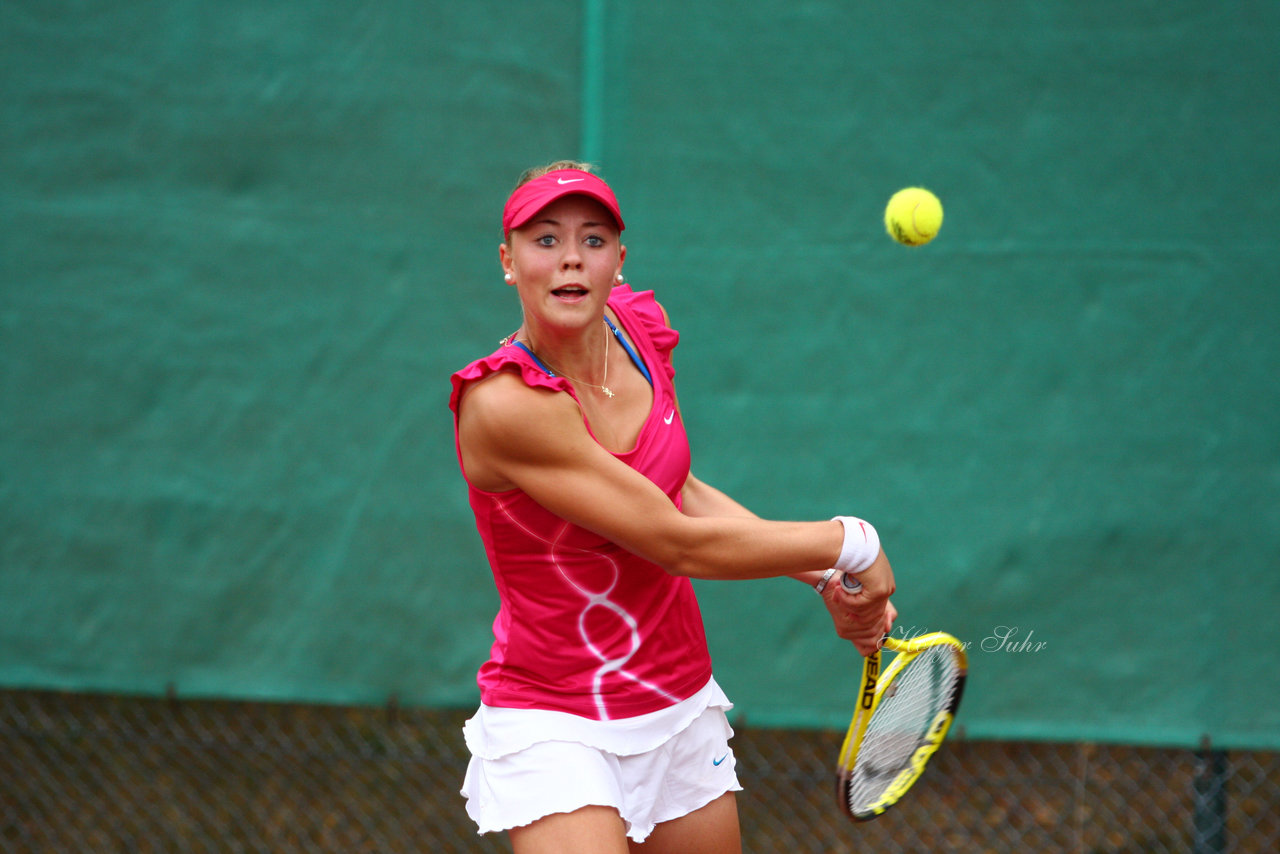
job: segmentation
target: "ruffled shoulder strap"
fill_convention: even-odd
[[[672,352],[679,342],[679,332],[668,325],[663,310],[656,300],[654,292],[650,290],[635,292],[628,284],[615,286],[609,297],[609,305],[633,334],[643,333],[656,353],[668,378],[674,378],[675,371],[671,361]]]
[[[463,390],[467,383],[483,379],[501,371],[519,372],[528,386],[568,392],[576,401],[577,395],[569,381],[562,377],[549,375],[533,361],[532,357],[519,347],[505,343],[488,356],[473,362],[452,375],[452,388],[449,406],[457,417],[458,405]]]

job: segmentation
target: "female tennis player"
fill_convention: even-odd
[[[839,634],[867,654],[892,627],[894,574],[871,524],[850,516],[811,522],[765,521],[690,473],[690,453],[673,382],[672,352],[679,338],[651,291],[634,291],[623,281],[623,219],[613,190],[584,163],[560,162],[526,172],[505,205],[499,254],[506,281],[518,294],[524,322],[493,351],[452,376],[457,452],[500,599],[490,657],[477,674],[482,706],[463,728],[472,757],[461,792],[481,833],[506,831],[516,854],[560,852],[717,854],[742,850],[734,791],[740,790],[725,711],[732,706],[715,680],[691,579],[750,579],[789,575],[818,590]],[[842,572],[858,573],[861,591],[851,595],[838,581]]]

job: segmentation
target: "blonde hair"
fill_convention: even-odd
[[[585,162],[570,160],[560,160],[545,165],[529,168],[522,173],[513,190],[525,184],[550,172],[567,169],[571,169],[595,174],[595,167],[591,164]]]

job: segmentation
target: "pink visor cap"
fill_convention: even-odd
[[[520,227],[532,219],[542,208],[566,195],[585,195],[602,203],[614,218],[620,231],[625,228],[615,195],[604,181],[592,173],[571,169],[563,169],[549,172],[518,187],[507,200],[503,214],[503,227],[504,237],[508,237],[512,229]]]

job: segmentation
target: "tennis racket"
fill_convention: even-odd
[[[837,797],[843,811],[854,821],[867,821],[876,818],[898,802],[922,774],[929,759],[943,742],[959,706],[967,672],[967,657],[962,643],[948,633],[936,632],[908,640],[885,638],[883,647],[897,653],[890,664],[881,671],[881,649],[865,657],[857,706],[839,756],[837,772]],[[850,574],[843,575],[842,583],[849,592],[856,592],[862,585]]]

